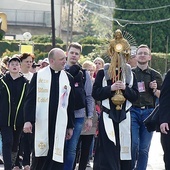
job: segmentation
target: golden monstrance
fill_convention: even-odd
[[[126,39],[124,38],[120,29],[118,29],[115,31],[114,38],[110,42],[108,50],[108,54],[111,58],[111,63],[109,67],[108,74],[111,80],[112,78],[113,82],[113,83],[120,80],[124,82],[126,81],[125,78],[125,71],[126,67],[125,66],[130,57],[130,45]],[[125,101],[125,98],[121,90],[116,90],[115,94],[114,95],[111,99],[112,101],[116,106],[116,110],[120,110],[122,109],[122,105]]]

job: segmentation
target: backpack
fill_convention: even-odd
[[[79,110],[80,109],[85,108],[86,104],[86,93],[84,87],[86,79],[86,70],[82,69],[80,65],[74,65],[70,67],[67,71],[72,75],[74,79],[75,93],[75,110]]]

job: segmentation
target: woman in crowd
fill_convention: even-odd
[[[79,140],[77,148],[77,157],[75,163],[76,165],[76,162],[79,162],[78,170],[85,170],[89,159],[89,156],[91,148],[91,146],[93,151],[93,146],[92,144],[93,140],[96,133],[98,118],[98,116],[95,109],[95,105],[94,108],[93,120],[92,121],[93,125],[90,131],[86,131],[84,126],[86,125],[84,124]],[[96,65],[93,62],[89,61],[85,61],[82,66],[83,69],[85,69],[90,72],[89,73],[91,78],[92,83],[94,83],[94,76],[93,78],[96,69]],[[86,119],[85,120],[86,122]]]
[[[96,70],[94,74],[94,77],[96,77],[97,73],[100,69],[104,68],[104,64],[105,64],[104,60],[100,57],[96,57],[98,58],[95,58],[93,62],[94,62],[96,66]]]

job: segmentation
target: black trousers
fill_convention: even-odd
[[[62,163],[56,162],[52,160],[52,158],[51,154],[49,154],[45,157],[35,157],[35,155],[33,151],[32,157],[32,161],[31,170],[64,170],[64,164]]]
[[[19,155],[20,156],[24,157],[23,158],[22,163],[23,166],[30,165],[30,163],[31,153],[33,152],[34,142],[34,127],[33,129],[33,133],[25,133],[23,132],[21,136],[19,147],[19,151],[17,157],[15,165],[17,166],[21,166],[20,163]]]
[[[162,134],[161,132],[161,142],[164,153],[164,158],[165,168],[166,170],[170,170],[170,133],[168,130],[168,134]]]
[[[79,141],[77,146],[76,155],[76,159],[74,165],[75,168],[76,162],[79,162],[79,165],[78,170],[85,170],[87,165],[88,160],[90,151],[90,149],[93,139],[94,135],[80,135]]]
[[[18,148],[20,139],[20,136],[22,131],[22,127],[17,127],[15,131],[13,128],[14,127],[1,127],[2,143],[3,158],[4,162],[4,166],[5,170],[11,170],[12,166],[11,156],[12,152],[18,153],[16,152],[18,152]]]

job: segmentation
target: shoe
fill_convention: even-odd
[[[30,166],[29,165],[25,165],[27,166],[24,166],[24,170],[30,170]]]
[[[4,164],[4,163],[2,159],[0,159],[0,163],[1,165]]]
[[[91,167],[90,161],[89,160],[86,166],[88,167]]]
[[[11,170],[19,170],[21,169],[17,166],[16,166]]]

